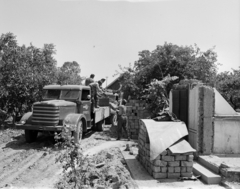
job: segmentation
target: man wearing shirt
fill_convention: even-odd
[[[128,140],[130,140],[130,136],[128,126],[128,120],[126,114],[126,106],[125,106],[127,101],[124,99],[123,98],[121,106],[120,104],[117,111],[117,119],[118,123],[117,127],[118,131],[118,135],[117,140],[120,140],[122,136],[122,128],[123,128],[127,135]]]
[[[85,81],[85,86],[89,86],[89,84],[94,82],[94,79],[95,75],[93,74],[91,74],[89,79],[88,77]]]
[[[98,96],[101,96],[103,94],[103,90],[99,87],[99,82],[101,83],[101,81],[98,81],[98,82],[94,82],[89,84],[89,85],[91,89],[92,101],[93,107],[98,108],[99,108],[98,103]]]

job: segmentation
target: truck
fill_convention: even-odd
[[[25,136],[26,142],[30,143],[35,141],[37,137],[39,132],[44,132],[44,131],[53,133],[58,132],[62,132],[64,128],[67,128],[71,133],[74,138],[75,143],[80,143],[83,134],[87,132],[87,130],[92,129],[96,131],[102,131],[105,121],[112,124],[116,124],[116,113],[110,104],[116,102],[115,95],[112,93],[105,93],[105,98],[100,99],[99,108],[92,107],[91,98],[91,90],[89,86],[77,85],[48,85],[43,88],[42,99],[41,101],[33,103],[32,111],[24,114],[19,122],[15,124],[16,128],[25,130]]]

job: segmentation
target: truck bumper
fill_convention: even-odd
[[[40,126],[36,125],[24,124],[15,124],[15,128],[18,129],[31,130],[46,131],[62,131],[63,126]]]

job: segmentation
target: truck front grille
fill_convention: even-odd
[[[59,120],[59,107],[52,105],[41,104],[37,104],[33,106],[33,112],[32,123],[36,125],[44,125],[53,126],[58,124]]]

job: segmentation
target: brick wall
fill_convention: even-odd
[[[145,101],[137,100],[130,100],[126,105],[127,109],[128,125],[130,133],[132,139],[136,139],[138,138],[139,128],[139,120],[141,119],[145,119],[150,115],[146,109],[146,103]]]
[[[157,156],[157,158],[151,161],[150,158],[150,143],[147,131],[145,125],[141,123],[139,129],[138,141],[139,151],[137,158],[139,161],[152,177],[156,179],[167,178],[171,179],[173,178],[186,177],[190,177],[194,174],[192,172],[193,166],[193,157],[194,159],[193,153],[174,154],[173,155],[169,149],[167,149],[163,152]]]

